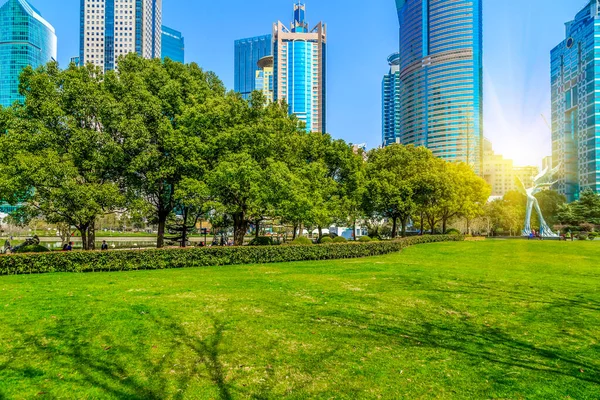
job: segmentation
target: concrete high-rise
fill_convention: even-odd
[[[591,0],[572,20],[566,23],[565,39],[551,51],[551,90],[552,112],[552,160],[554,167],[560,166],[556,189],[571,201],[579,199],[581,192],[588,189],[600,194],[600,35],[600,0]]]
[[[396,0],[400,26],[399,66],[400,86],[400,143],[426,146],[437,156],[449,161],[458,161],[470,164],[478,174],[482,174],[483,164],[483,109],[482,56],[482,0]]]
[[[161,29],[162,30],[161,45],[161,58],[163,59],[168,58],[176,62],[185,63],[185,42],[182,33],[178,31],[163,25]]]
[[[246,100],[252,92],[257,89],[256,84],[256,79],[257,73],[260,69],[258,65],[259,61],[265,57],[272,55],[272,35],[264,35],[255,37],[237,40],[234,42],[234,90],[242,95]]]
[[[400,60],[398,52],[388,57],[388,63],[390,67],[389,72],[384,77],[382,83],[382,142],[383,146],[387,146],[396,143],[400,140],[400,69],[399,71]]]
[[[162,0],[81,0],[80,33],[80,62],[84,64],[91,63],[106,70],[114,69],[119,56],[131,53],[136,53],[146,58],[161,58],[161,52]]]
[[[0,8],[0,106],[7,107],[17,101],[22,101],[23,97],[19,93],[19,77],[23,69],[28,66],[37,67],[57,59],[57,38],[54,29],[27,0],[8,0]]]
[[[326,132],[326,59],[327,34],[326,25],[321,21],[311,30],[305,18],[306,9],[304,4],[299,3],[294,5],[294,18],[290,29],[280,21],[274,24],[272,37],[273,43],[274,69],[274,91],[275,101],[285,101],[289,107],[289,113],[297,116],[301,121],[305,122],[307,131],[318,132]]]

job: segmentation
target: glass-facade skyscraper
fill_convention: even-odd
[[[37,67],[57,59],[57,38],[54,29],[27,0],[8,0],[0,8],[0,106],[7,107],[15,102],[23,99],[18,90],[20,72],[27,66]]]
[[[388,63],[390,67],[389,72],[384,77],[382,83],[382,142],[383,146],[387,146],[396,143],[400,140],[400,71],[399,67],[400,63],[400,58],[398,53],[394,53],[388,57]]]
[[[400,82],[400,143],[426,146],[437,156],[449,161],[461,161],[470,164],[478,174],[482,174],[483,142],[483,123],[482,44],[482,0],[396,0],[400,26],[399,68]]]
[[[162,0],[81,0],[80,27],[80,62],[84,64],[91,63],[106,70],[114,69],[119,56],[134,52],[146,58],[161,58],[161,52]]]
[[[163,25],[161,29],[162,30],[161,49],[161,58],[163,59],[168,58],[174,61],[184,63],[185,61],[185,47],[184,38],[181,32],[165,26]]]
[[[588,188],[600,194],[600,35],[600,5],[598,0],[591,0],[566,26],[565,39],[551,51],[552,146],[553,150],[552,158],[554,167],[559,167],[557,190],[566,196],[569,201],[577,200],[582,192]]]
[[[305,18],[306,9],[304,4],[299,3],[294,5],[294,21],[289,29],[281,22],[277,22],[273,27],[274,83],[275,101],[287,101],[290,114],[295,114],[301,121],[305,122],[307,131],[318,132],[326,132],[326,56],[327,32],[325,23],[320,22],[311,30]]]
[[[259,61],[265,57],[272,55],[272,37],[271,34],[244,39],[236,40],[234,44],[234,90],[242,94],[243,98],[247,99],[252,92],[256,89],[256,76],[259,69],[258,65]]]

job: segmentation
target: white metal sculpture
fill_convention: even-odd
[[[539,203],[535,195],[536,194],[551,187],[557,182],[552,180],[560,169],[560,165],[553,169],[546,168],[537,176],[533,179],[533,187],[527,189],[519,177],[517,177],[517,189],[527,197],[527,206],[526,211],[525,226],[522,233],[523,236],[530,236],[532,232],[531,223],[531,216],[534,206],[538,215],[540,223],[539,236],[548,238],[560,236],[553,232],[548,226],[544,218],[540,208]]]

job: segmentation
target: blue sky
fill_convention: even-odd
[[[587,0],[484,0],[484,44],[485,136],[491,139],[497,152],[514,159],[518,165],[539,164],[542,157],[551,153],[550,132],[540,114],[550,117],[549,51],[564,38],[564,23],[586,4]],[[328,129],[333,136],[354,143],[366,143],[371,147],[379,146],[381,134],[381,79],[387,68],[386,57],[397,49],[398,25],[394,0],[359,1],[355,0],[306,0],[308,21],[313,25],[322,20],[328,24]],[[270,33],[273,21],[280,20],[285,23],[291,22],[293,0],[226,0],[218,1],[196,0],[163,0],[163,23],[183,32],[186,40],[186,62],[193,61],[217,73],[229,88],[233,88],[233,43],[235,39]],[[29,0],[56,29],[59,42],[59,62],[65,66],[71,57],[78,54],[79,40],[79,0]]]

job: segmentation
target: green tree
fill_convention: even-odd
[[[251,223],[260,221],[267,214],[274,214],[282,201],[282,190],[279,172],[284,171],[297,157],[295,153],[304,133],[300,128],[299,121],[293,116],[289,116],[286,104],[274,103],[267,105],[264,96],[258,92],[254,92],[248,102],[244,100],[237,94],[231,93],[226,96],[223,111],[218,112],[222,117],[221,129],[214,137],[211,148],[214,160],[207,182],[215,201],[221,205],[223,210],[232,217],[234,229],[234,243],[239,246],[243,244],[245,235]]]
[[[417,196],[423,193],[425,188],[424,173],[435,160],[431,152],[423,147],[416,148],[412,146],[394,145],[369,151],[365,173],[366,181],[364,195],[364,208],[366,213],[371,216],[375,215],[392,220],[392,239],[397,236],[398,224],[400,222],[402,235],[405,235],[407,223],[417,208]]]
[[[118,118],[115,101],[105,90],[103,78],[100,70],[91,66],[80,68],[71,65],[65,70],[60,70],[55,62],[34,70],[28,66],[21,75],[20,91],[26,98],[24,104],[15,106],[9,111],[11,119],[7,122],[7,111],[3,112],[5,134],[0,138],[3,158],[8,161],[0,166],[0,197],[13,204],[24,202],[22,212],[30,217],[44,217],[49,223],[64,223],[75,226],[81,235],[84,249],[95,249],[95,223],[98,217],[114,211],[124,206],[124,197],[119,185],[119,167],[123,164],[124,154],[119,136],[114,129],[114,121]]]
[[[177,193],[182,182],[189,177],[201,181],[208,170],[212,154],[208,135],[218,128],[216,123],[208,124],[205,119],[211,118],[214,112],[210,109],[222,102],[225,91],[223,84],[213,73],[205,72],[195,64],[185,65],[168,60],[147,60],[135,54],[130,54],[119,59],[119,68],[106,74],[105,79],[107,89],[117,102],[120,118],[117,127],[122,137],[124,150],[127,156],[123,165],[126,171],[126,186],[131,196],[143,199],[151,205],[153,210],[151,221],[158,224],[157,246],[163,248],[166,222],[177,205]],[[206,122],[198,130],[198,120]],[[212,130],[202,128],[207,125],[211,125]]]

